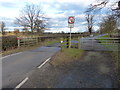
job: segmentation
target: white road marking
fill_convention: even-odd
[[[22,86],[29,78],[27,76],[20,84],[16,86],[14,90],[16,90]]]
[[[40,68],[45,64],[51,59],[51,57],[49,58],[39,66],[37,67]]]
[[[7,58],[7,57],[17,55],[22,53],[23,52],[18,52],[20,53],[11,54],[0,58],[2,59]]]
[[[11,55],[8,55],[6,56],[0,58],[3,59],[9,57]]]

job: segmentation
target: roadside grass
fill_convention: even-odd
[[[52,59],[50,63],[54,66],[57,66],[67,64],[74,61],[78,59],[82,56],[84,51],[79,49],[71,48],[65,48],[63,49],[61,50],[63,51],[59,51]]]
[[[116,65],[118,72],[118,76],[119,86],[120,84],[120,54],[119,56],[120,52],[120,51],[116,52],[111,52],[112,57]]]
[[[2,56],[4,56],[16,53],[28,50],[31,50],[42,46],[46,46],[52,44],[58,43],[60,41],[57,39],[53,40],[47,40],[43,42],[39,42],[39,43],[33,46],[22,47],[18,48],[11,49],[6,51],[2,51],[1,54],[2,52]]]

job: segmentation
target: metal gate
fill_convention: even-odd
[[[119,51],[120,42],[120,38],[106,38],[102,39],[90,38],[81,38],[80,41],[80,45],[81,43],[80,47],[81,49],[86,50],[102,51]]]

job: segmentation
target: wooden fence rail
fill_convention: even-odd
[[[38,39],[36,38],[20,38],[22,39],[18,40],[18,46],[30,46],[34,45],[38,43]]]

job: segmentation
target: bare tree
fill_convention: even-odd
[[[112,4],[113,7],[117,2],[118,6],[117,4],[118,7],[114,9],[112,9],[113,11],[120,10],[120,1],[116,2],[113,6]]]
[[[46,26],[45,20],[36,20],[35,25],[35,30],[40,33],[42,33],[44,29]]]
[[[2,35],[6,34],[5,33],[5,23],[3,21],[0,23],[0,27]]]
[[[87,27],[90,34],[90,36],[93,30],[93,26],[94,22],[93,21],[94,15],[90,14],[88,14],[86,15]]]
[[[26,4],[26,5],[22,11],[21,10],[21,14],[19,18],[16,18],[16,22],[15,20],[16,24],[22,25],[21,26],[30,28],[32,32],[35,30],[40,31],[41,30],[46,27],[45,26],[44,24],[47,24],[43,21],[46,21],[44,19],[44,15],[40,6],[41,5],[30,4]],[[39,27],[39,30],[38,29]]]
[[[90,5],[85,12],[89,13],[98,11],[106,7],[106,5],[111,1],[107,0],[96,0],[96,2],[94,2],[98,4],[91,4]],[[120,15],[119,12],[120,14],[120,1],[119,0],[114,2],[112,2],[114,3],[110,5],[110,9],[115,12],[117,13],[115,15],[119,16],[117,15]],[[116,3],[118,7],[113,9],[114,6],[116,6]],[[110,12],[111,12],[111,11],[110,10]]]
[[[96,0],[96,2],[94,2],[98,4],[90,4],[91,5],[87,8],[86,12],[90,12],[88,13],[93,12],[95,12],[102,9],[103,8],[108,4],[109,0]]]
[[[117,26],[116,22],[116,18],[112,15],[111,15],[107,16],[107,17],[103,19],[102,23],[100,25],[100,29],[101,33],[110,33],[115,31],[117,27],[116,24]]]

